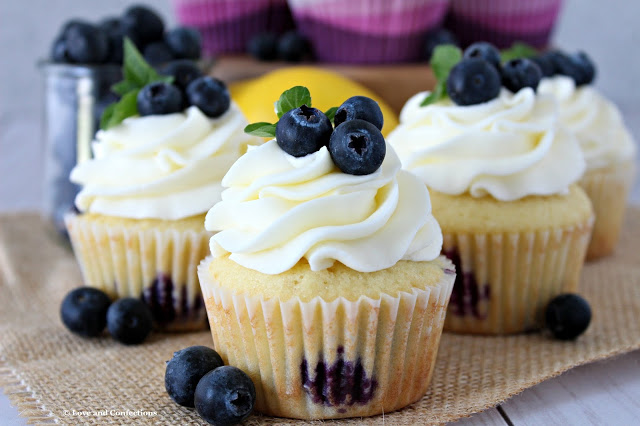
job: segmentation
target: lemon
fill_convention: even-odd
[[[309,66],[285,67],[254,79],[238,81],[229,85],[231,96],[245,115],[250,123],[257,122],[274,122],[278,120],[274,110],[274,104],[285,90],[298,85],[307,87],[311,94],[313,107],[325,111],[332,107],[338,106],[350,97],[358,95],[370,97],[378,102],[384,116],[384,125],[382,131],[384,136],[398,125],[398,120],[392,109],[381,99],[369,89],[337,73],[323,69]]]

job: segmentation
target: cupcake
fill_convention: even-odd
[[[472,87],[466,87],[466,93],[457,92],[454,80],[469,77],[468,81],[489,81],[493,71],[486,75],[473,75],[477,70],[469,66],[471,59],[457,63],[448,78],[449,93],[455,100],[445,97],[425,106],[421,105],[429,93],[419,93],[410,99],[401,112],[400,124],[389,136],[389,142],[397,151],[404,167],[420,178],[430,190],[434,215],[439,222],[444,236],[443,251],[456,265],[457,275],[444,330],[465,333],[490,334],[516,333],[541,328],[543,310],[549,301],[559,293],[576,292],[593,221],[593,211],[587,196],[577,184],[585,169],[585,162],[579,146],[572,134],[559,125],[559,112],[553,96],[536,95],[533,87],[524,87],[514,93],[501,87],[496,76],[495,94],[463,104],[474,95]]]
[[[446,26],[453,31],[463,46],[482,40],[492,43],[501,48],[507,48],[515,42],[523,42],[539,48],[547,46],[561,7],[562,0],[451,0],[450,12],[447,17]]]
[[[336,0],[288,0],[298,29],[312,41],[316,58],[324,62],[351,63],[388,63],[418,61],[422,58],[422,50],[427,34],[441,25],[448,7],[448,0],[408,0],[404,1],[366,0],[341,1]]]
[[[215,55],[225,53],[244,53],[251,38],[255,35],[267,32],[282,33],[289,29],[293,28],[293,21],[286,0],[173,0],[174,8],[178,20],[181,24],[197,28],[202,35],[203,43],[203,50],[210,55]]]
[[[540,93],[553,95],[559,104],[560,120],[576,137],[584,154],[587,166],[585,174],[579,183],[592,201],[596,217],[592,237],[587,253],[587,259],[594,259],[611,254],[614,250],[619,238],[628,196],[633,180],[636,148],[631,135],[624,124],[619,110],[599,93],[589,84],[577,86],[573,78],[561,75],[556,75],[542,80],[539,87]]]
[[[234,164],[224,178],[222,200],[208,212],[205,227],[216,234],[211,238],[211,254],[198,269],[215,347],[226,363],[239,367],[250,375],[257,388],[256,408],[267,415],[311,419],[369,416],[399,409],[423,397],[429,384],[455,274],[452,263],[440,255],[442,239],[440,228],[430,213],[430,200],[426,187],[414,176],[401,170],[401,162],[374,125],[361,119],[347,120],[333,130],[321,111],[301,105],[283,116],[278,123],[277,139],[251,149]],[[305,137],[292,140],[293,133]]]

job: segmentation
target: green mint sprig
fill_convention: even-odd
[[[447,95],[447,81],[450,71],[456,64],[462,60],[462,50],[454,45],[448,44],[440,45],[435,48],[431,59],[430,64],[435,75],[437,82],[433,90],[422,102],[419,106],[426,106],[436,102],[446,97]]]
[[[312,100],[309,90],[303,86],[295,86],[283,92],[279,98],[275,103],[275,110],[278,120],[289,111],[304,105],[308,107],[312,107]],[[250,124],[245,127],[244,132],[253,136],[266,137],[275,137],[277,121],[275,123],[263,122],[259,122]],[[333,124],[334,117],[338,107],[332,107],[324,113],[330,120]]]
[[[119,124],[125,119],[138,114],[137,105],[137,96],[139,91],[147,85],[156,82],[173,83],[173,77],[160,75],[152,66],[147,63],[134,44],[129,38],[125,38],[123,48],[123,68],[122,68],[124,79],[111,87],[112,91],[122,97],[118,102],[109,105],[104,111],[101,118],[100,127],[106,130]]]
[[[503,63],[513,59],[524,58],[528,58],[536,56],[538,52],[535,48],[525,43],[519,42],[514,42],[510,48],[501,51],[501,60]]]

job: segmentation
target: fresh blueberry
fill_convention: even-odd
[[[194,396],[197,384],[205,374],[215,369],[224,365],[223,360],[215,350],[204,346],[192,346],[176,352],[169,362],[168,360],[165,375],[165,387],[170,397],[181,406],[194,407]]]
[[[141,116],[154,115],[163,115],[182,111],[183,107],[183,97],[181,92],[176,86],[162,82],[155,82],[148,85],[141,89],[137,96],[137,107],[138,111]]]
[[[587,55],[583,53],[579,53],[575,55],[568,55],[558,51],[549,52],[549,56],[553,62],[556,74],[564,75],[573,79],[577,86],[591,83],[595,76],[595,67]]]
[[[311,50],[309,41],[301,34],[295,31],[289,31],[281,36],[278,42],[277,51],[279,59],[289,62],[299,62],[309,56]]]
[[[146,46],[143,51],[143,55],[147,62],[153,65],[163,64],[171,61],[175,59],[172,52],[165,42],[160,41],[151,43]]]
[[[530,59],[539,66],[543,77],[552,77],[555,73],[555,68],[554,63],[547,52],[540,55],[530,58]]]
[[[379,129],[367,121],[355,119],[343,123],[336,127],[332,135],[328,146],[331,157],[338,168],[345,173],[355,175],[365,175],[373,173],[381,166],[386,154],[386,143]]]
[[[535,92],[542,77],[542,73],[539,66],[534,62],[525,58],[517,58],[509,61],[504,64],[501,70],[502,85],[514,93],[526,87],[531,87]]]
[[[194,61],[184,59],[172,61],[161,67],[160,72],[164,75],[173,76],[174,78],[173,84],[175,85],[183,91],[185,91],[189,84],[196,79],[202,76],[202,73]]]
[[[51,49],[51,61],[58,63],[66,63],[70,62],[67,51],[66,42],[64,37],[58,37],[54,42]]]
[[[230,103],[230,96],[226,85],[221,81],[213,77],[205,76],[194,80],[187,86],[186,93],[190,105],[196,106],[206,115],[213,118],[218,117],[225,113],[229,109]]]
[[[262,33],[256,35],[250,39],[247,48],[249,54],[258,60],[267,61],[275,60],[278,55],[278,36],[273,33]]]
[[[501,85],[499,73],[495,67],[485,60],[478,58],[472,58],[462,60],[452,68],[447,81],[447,92],[452,101],[459,105],[473,105],[489,101],[497,97],[500,91]]]
[[[545,314],[546,326],[557,340],[570,340],[574,339],[583,333],[588,327],[591,320],[591,309],[587,301],[577,294],[563,294],[554,298],[547,306]]]
[[[164,33],[164,24],[162,18],[155,12],[146,6],[140,5],[135,5],[128,8],[125,12],[121,20],[124,33],[137,41],[143,45],[162,40]]]
[[[477,42],[472,44],[464,50],[463,58],[467,59],[476,58],[483,59],[488,62],[492,65],[499,71],[501,64],[501,60],[500,51],[493,45],[487,42]]]
[[[88,64],[96,64],[104,62],[108,54],[109,42],[107,34],[99,27],[86,23],[78,22],[67,29],[65,33],[65,39],[67,50],[67,54],[70,60],[75,63]]]
[[[125,344],[138,344],[144,341],[151,331],[153,324],[152,314],[148,306],[141,300],[134,298],[124,298],[118,300],[111,305],[107,312],[107,328],[114,339]]]
[[[250,377],[240,369],[232,366],[222,366],[206,374],[198,383],[195,393],[195,408],[197,412],[205,421],[218,426],[234,425],[243,421],[252,413],[256,398],[255,387]]]
[[[328,143],[332,133],[332,126],[330,121],[326,115],[318,109],[309,107],[302,105],[303,106],[290,110],[281,117],[276,126],[276,140],[281,149],[287,153],[295,157],[302,157],[317,151]]]
[[[165,34],[165,42],[170,49],[174,57],[180,59],[189,59],[196,60],[201,57],[201,35],[197,29],[188,27],[179,27],[170,31]]]
[[[382,112],[377,102],[370,98],[363,96],[354,96],[342,103],[336,112],[334,119],[335,126],[337,126],[348,120],[359,119],[367,121],[374,125],[380,130],[382,129],[384,121]]]
[[[459,42],[453,33],[443,28],[440,28],[434,32],[430,32],[427,36],[423,47],[424,59],[429,62],[431,58],[434,51],[437,46],[447,44],[459,46]]]
[[[107,63],[121,64],[123,60],[123,43],[124,33],[120,19],[116,17],[110,17],[103,20],[99,23],[99,27],[106,33],[109,40],[108,54],[106,61]]]
[[[570,58],[577,64],[581,71],[580,77],[576,82],[576,86],[591,84],[595,78],[596,73],[596,69],[595,65],[591,59],[585,52],[579,52],[570,56]]]
[[[82,336],[89,337],[97,336],[102,333],[106,325],[107,319],[107,312],[111,302],[108,296],[103,292],[95,288],[89,287],[80,287],[69,292],[65,297],[62,303],[60,312],[62,321],[67,328],[71,331]]]

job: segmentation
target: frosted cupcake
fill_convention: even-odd
[[[579,183],[592,201],[596,216],[592,238],[587,253],[587,259],[594,259],[613,253],[619,238],[628,196],[633,181],[636,148],[631,135],[624,124],[619,110],[599,93],[589,84],[577,85],[575,79],[561,74],[541,80],[539,92],[554,96],[559,104],[560,120],[577,138],[586,160],[587,171]]]
[[[212,255],[199,266],[199,275],[216,349],[226,362],[247,371],[257,387],[256,409],[270,415],[309,419],[367,416],[397,410],[423,397],[429,384],[455,274],[452,263],[440,255],[442,236],[438,224],[430,214],[429,192],[417,178],[401,169],[400,161],[374,125],[361,119],[349,120],[333,128],[323,113],[305,105],[291,110],[278,121],[277,139],[247,152],[232,167],[223,180],[226,189],[220,202],[207,213],[206,229],[219,232],[211,239]],[[366,163],[364,169],[353,163]]]
[[[389,136],[389,142],[397,151],[405,168],[420,178],[430,189],[434,215],[441,225],[444,236],[443,252],[455,262],[458,272],[444,330],[467,333],[497,334],[521,332],[538,328],[543,324],[541,314],[549,301],[559,293],[576,292],[593,221],[593,211],[587,196],[576,184],[583,174],[585,163],[576,139],[559,125],[559,113],[553,97],[537,95],[532,87],[522,87],[514,93],[500,86],[498,73],[487,61],[476,68],[465,59],[453,67],[447,81],[448,94],[454,99],[443,97],[425,106],[420,106],[430,93],[419,93],[410,99],[401,112],[400,124]],[[481,85],[480,92],[468,83],[495,82],[490,87]],[[503,82],[509,80],[505,72]]]
[[[66,216],[67,229],[86,284],[101,289],[113,298],[131,297],[142,298],[150,307],[158,327],[170,330],[198,329],[206,327],[206,317],[196,271],[198,263],[206,256],[208,240],[212,235],[203,228],[205,212],[220,199],[222,178],[234,161],[244,153],[247,144],[261,142],[243,132],[246,120],[235,104],[230,102],[228,91],[221,83],[207,77],[197,78],[182,95],[181,88],[165,82],[167,78],[158,76],[129,45],[125,44],[126,57],[137,59],[137,67],[125,64],[135,71],[145,70],[137,77],[158,80],[124,94],[121,102],[110,107],[103,120],[104,130],[99,131],[93,144],[93,159],[79,164],[72,170],[70,180],[83,186],[75,201],[78,212]],[[193,105],[183,110],[185,101]],[[185,83],[181,78],[176,78],[176,84]],[[118,123],[127,114],[132,115]]]

